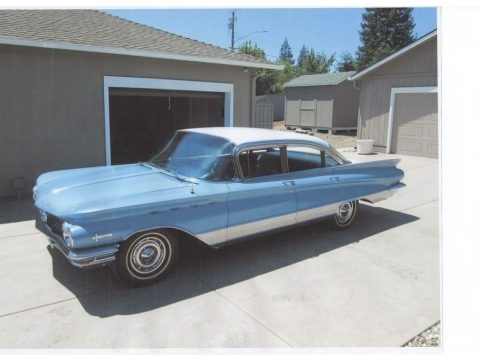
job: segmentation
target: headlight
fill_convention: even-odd
[[[74,247],[74,240],[72,236],[71,227],[72,225],[65,222],[63,222],[62,227],[63,237],[68,247]]]
[[[40,209],[40,218],[42,222],[46,224],[48,220],[48,216],[46,212]]]

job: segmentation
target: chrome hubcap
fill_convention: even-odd
[[[161,239],[154,237],[146,237],[138,242],[131,251],[129,259],[132,268],[140,274],[145,275],[152,273],[159,269],[164,262],[167,254],[165,243]]]
[[[354,212],[354,206],[353,202],[345,202],[340,205],[338,210],[337,217],[338,222],[342,224],[347,223],[351,218]]]

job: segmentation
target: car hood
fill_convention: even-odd
[[[36,206],[41,209],[57,216],[65,216],[73,214],[89,213],[114,208],[128,207],[147,202],[157,201],[166,195],[161,195],[167,193],[170,199],[174,195],[176,190],[188,187],[189,184],[148,165],[139,163],[135,164],[97,167],[50,172],[42,175],[38,178],[34,193]]]

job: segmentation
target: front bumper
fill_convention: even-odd
[[[117,245],[105,247],[100,247],[92,249],[80,250],[72,250],[67,246],[62,238],[52,232],[48,225],[46,225],[37,215],[36,224],[36,228],[44,234],[48,236],[50,245],[58,249],[67,259],[74,266],[82,268],[106,264],[115,261],[118,250],[118,246]]]

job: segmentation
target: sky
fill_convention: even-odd
[[[303,44],[308,48],[314,48],[316,52],[324,52],[328,55],[335,53],[338,60],[343,52],[355,53],[360,43],[359,32],[362,19],[363,8],[274,9],[236,9],[235,48],[248,40],[265,50],[268,60],[275,61],[278,57],[281,45],[286,37],[296,59]],[[226,48],[230,48],[231,40],[231,31],[228,27],[229,19],[234,9],[110,9],[105,11],[113,15],[117,16],[190,38]],[[416,26],[414,32],[418,37],[424,35],[437,27],[436,14],[436,8],[414,8],[413,15]]]

